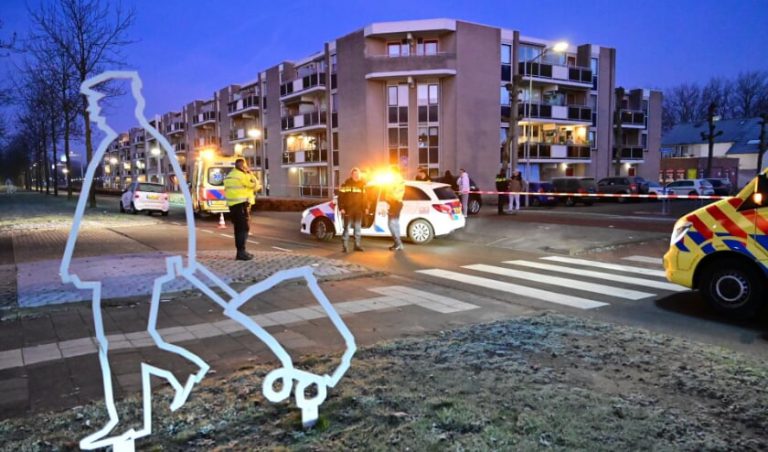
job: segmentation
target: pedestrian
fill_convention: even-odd
[[[427,181],[427,182],[431,181],[431,179],[424,168],[419,168],[417,172],[417,174],[415,178],[416,181]]]
[[[261,185],[259,181],[250,171],[244,158],[237,158],[235,166],[224,179],[225,195],[234,227],[235,243],[237,252],[235,260],[251,260],[254,256],[246,251],[246,242],[250,228],[250,208],[255,202],[255,192],[261,190]]]
[[[365,181],[361,178],[361,174],[359,169],[355,167],[351,170],[349,178],[344,181],[339,190],[339,211],[343,219],[343,230],[342,237],[344,254],[348,252],[349,227],[352,225],[354,229],[354,251],[365,251],[361,246],[361,233],[362,219],[366,209],[365,202]]]
[[[504,214],[504,207],[508,202],[508,196],[504,192],[508,191],[509,180],[506,176],[506,172],[502,169],[497,175],[495,181],[495,186],[498,193],[498,214],[500,215]]]
[[[388,205],[388,226],[393,239],[393,245],[388,249],[391,251],[398,251],[403,250],[403,246],[400,234],[400,226],[399,221],[400,217],[400,213],[403,207],[403,200],[405,189],[404,183],[398,172],[396,173],[394,180],[391,185],[387,188],[385,199]]]
[[[521,175],[520,171],[515,171],[512,177],[509,182],[508,187],[508,191],[512,193],[509,194],[509,202],[508,211],[520,211],[520,192],[524,191],[524,182]]]
[[[468,173],[462,168],[460,170],[460,174],[456,182],[457,188],[459,192],[462,206],[462,213],[466,218],[468,214],[468,207],[470,187],[470,179]]]
[[[443,177],[441,178],[441,182],[447,184],[449,184],[454,191],[457,191],[456,179],[454,175],[452,174],[450,170],[446,170]]]

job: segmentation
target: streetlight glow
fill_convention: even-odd
[[[150,151],[151,155],[155,156],[156,157],[161,155],[161,150],[157,147],[153,147]]]
[[[113,165],[116,165],[118,163],[118,159],[116,157],[112,157],[109,159],[109,163]]]
[[[565,41],[561,41],[552,46],[552,50],[556,52],[560,53],[564,52],[568,50],[569,44]]]
[[[247,130],[247,133],[250,138],[258,139],[261,135],[261,130],[254,128]]]

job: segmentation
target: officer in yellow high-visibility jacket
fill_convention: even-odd
[[[254,256],[246,251],[246,242],[249,232],[250,208],[255,202],[255,193],[261,189],[261,185],[258,179],[250,171],[244,159],[237,159],[235,163],[235,168],[231,170],[224,180],[225,194],[234,227],[235,242],[237,251],[236,260],[251,260]]]

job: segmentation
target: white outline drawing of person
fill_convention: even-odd
[[[327,389],[335,386],[347,371],[356,350],[354,337],[320,288],[311,268],[306,266],[280,271],[238,293],[204,266],[197,262],[195,224],[190,192],[184,174],[169,142],[144,117],[145,101],[141,93],[142,83],[136,71],[108,71],[83,82],[80,92],[87,97],[91,119],[105,134],[89,164],[79,197],[60,269],[62,282],[74,284],[79,289],[92,291],[91,302],[107,411],[109,419],[105,426],[80,441],[80,447],[87,450],[111,446],[116,451],[132,451],[135,447],[135,440],[151,434],[152,391],[150,381],[153,375],[168,381],[175,391],[170,407],[173,412],[185,403],[194,385],[202,380],[210,367],[204,360],[187,349],[165,341],[157,330],[160,297],[164,284],[180,277],[191,283],[223,309],[224,314],[242,325],[266,344],[283,366],[268,373],[262,384],[262,390],[266,398],[272,402],[279,402],[288,398],[296,381],[294,393],[295,402],[302,412],[302,421],[305,426],[312,426],[318,418],[318,407],[327,397]],[[72,259],[88,197],[96,171],[109,145],[118,136],[101,114],[99,101],[106,96],[95,88],[107,80],[128,79],[135,104],[134,115],[145,131],[154,137],[167,154],[184,197],[188,236],[186,266],[180,256],[166,257],[166,274],[154,280],[147,329],[158,349],[181,356],[199,368],[182,384],[172,372],[141,362],[143,422],[142,428],[138,430],[132,428],[115,436],[108,436],[120,422],[115,403],[108,352],[109,346],[103,324],[101,301],[102,281],[84,281],[71,269]],[[275,338],[239,309],[252,298],[289,279],[304,279],[309,289],[344,340],[346,348],[336,369],[330,374],[318,375],[295,368],[291,357]],[[217,286],[229,300],[212,290],[209,284]],[[307,389],[314,385],[314,397],[306,398]],[[274,386],[279,383],[281,388],[276,391]]]

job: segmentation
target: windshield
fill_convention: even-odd
[[[215,186],[222,186],[224,178],[229,172],[233,168],[229,167],[211,167],[208,169],[207,180],[208,184]]]
[[[456,194],[450,186],[444,186],[440,187],[437,187],[433,189],[439,200],[453,200],[457,199]]]
[[[137,191],[156,193],[165,193],[166,189],[163,185],[155,184],[142,183],[137,187]]]

